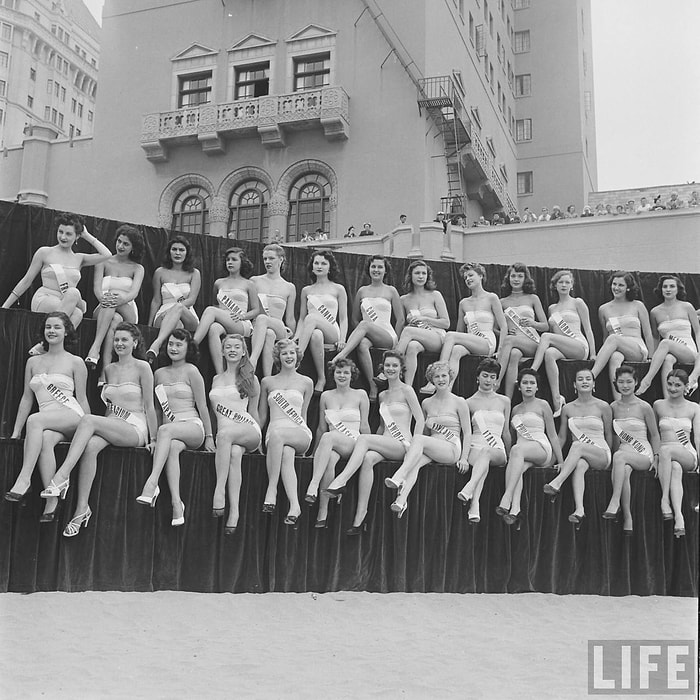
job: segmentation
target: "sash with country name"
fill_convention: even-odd
[[[397,424],[392,415],[391,412],[386,405],[382,405],[379,410],[380,415],[384,423],[386,430],[392,438],[402,443],[407,450],[410,445],[410,436],[405,435]]]
[[[511,424],[518,434],[527,440],[535,441],[535,439],[525,425],[520,416],[515,415],[511,420]]]
[[[536,343],[540,343],[540,335],[531,327],[522,325],[523,319],[512,307],[508,307],[505,311],[505,315],[512,321],[516,329],[532,340]]]
[[[574,417],[569,418],[568,425],[570,430],[575,439],[581,443],[601,448],[600,446],[587,435],[577,426],[576,421]]]
[[[171,297],[177,302],[183,302],[186,297],[182,293],[180,289],[178,284],[169,282],[162,285],[168,292]]]
[[[429,330],[434,330],[431,325],[420,320],[413,320],[420,316],[420,311],[415,309],[408,310],[407,317],[410,322],[412,326]]]
[[[629,445],[639,454],[646,457],[651,460],[653,455],[649,446],[644,444],[637,438],[625,431],[618,419],[614,419],[612,424],[615,432],[622,441]]]
[[[465,317],[466,317],[468,332],[481,338],[487,339],[487,336],[482,332],[480,327],[476,319],[476,314],[473,312],[466,312]]]
[[[59,291],[63,295],[67,290],[70,286],[63,265],[57,263],[53,263],[48,265],[53,272],[56,278]]]
[[[318,312],[324,320],[331,324],[336,324],[336,318],[330,310],[322,303],[316,303],[309,299],[308,298],[308,303],[310,307]]]
[[[608,320],[608,323],[613,333],[620,336],[624,334],[618,317],[614,317],[610,316]]]
[[[278,389],[270,395],[270,400],[281,409],[286,416],[296,424],[307,428],[305,421],[295,408],[288,401]]]
[[[378,323],[380,319],[378,313],[374,307],[367,298],[364,298],[361,303],[361,307],[368,319],[374,323]]]
[[[134,416],[132,412],[118,405],[107,399],[106,403],[111,415],[120,419],[139,429],[140,430],[143,424]]]
[[[554,312],[551,317],[554,322],[561,331],[565,335],[570,338],[574,339],[578,339],[577,335],[574,332],[559,312]]]
[[[678,336],[672,333],[670,333],[665,337],[669,340],[676,343],[681,344],[688,348],[693,349],[690,338]]]
[[[495,449],[501,449],[501,444],[499,440],[488,427],[483,417],[477,412],[474,413],[474,421],[479,429],[480,432],[489,446]]]
[[[47,379],[45,375],[38,375],[39,380],[44,388],[56,402],[74,411],[81,417],[84,415],[84,411],[78,402],[74,397],[67,394],[52,382]]]
[[[163,414],[169,422],[175,422],[175,415],[170,407],[165,387],[160,384],[155,387],[155,395],[159,402]]]
[[[217,403],[215,410],[217,414],[231,421],[256,427],[259,427],[253,418],[248,414],[240,411],[234,410],[221,403]]]
[[[693,448],[690,441],[688,433],[682,429],[679,428],[674,431],[677,437],[680,444],[686,449],[692,452],[694,452]]]
[[[217,299],[220,304],[229,310],[234,317],[239,318],[245,313],[232,297],[225,293],[226,292],[219,291],[217,295]]]
[[[269,301],[269,295],[262,293],[258,293],[258,297],[260,301],[262,307],[266,315],[269,315],[270,310]]]
[[[359,432],[351,430],[339,417],[339,411],[332,409],[325,409],[325,415],[326,421],[329,426],[340,433],[354,440],[359,436]]]
[[[441,423],[433,422],[430,428],[432,432],[440,435],[445,438],[448,442],[455,443],[459,443],[459,436],[451,429]]]

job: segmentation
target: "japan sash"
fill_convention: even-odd
[[[160,384],[155,387],[155,395],[159,402],[163,414],[169,422],[175,422],[175,415],[170,407],[165,387]]]

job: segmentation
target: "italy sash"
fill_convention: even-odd
[[[482,416],[475,413],[474,417],[474,421],[478,427],[480,432],[489,446],[494,449],[501,449],[501,445],[498,439],[487,426]]]

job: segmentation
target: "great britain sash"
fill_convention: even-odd
[[[63,295],[67,290],[70,286],[68,282],[66,274],[63,265],[57,263],[53,263],[48,265],[53,272],[56,278],[59,291]]]
[[[494,449],[501,449],[501,445],[498,439],[487,426],[482,416],[475,412],[474,417],[474,421],[478,427],[480,432],[489,446]]]
[[[260,427],[258,425],[250,415],[236,410],[231,409],[221,403],[217,403],[215,411],[218,414],[231,421],[256,427]]]
[[[175,422],[175,415],[170,407],[165,388],[163,385],[159,384],[155,389],[154,393],[159,402],[163,414],[169,422]]]
[[[295,408],[288,401],[278,389],[270,395],[270,400],[281,409],[286,416],[296,424],[307,428],[305,421]]]
[[[577,336],[559,312],[554,312],[551,317],[554,322],[557,326],[562,332],[566,336],[573,339],[577,339]]]
[[[520,416],[515,415],[511,420],[511,424],[518,434],[527,440],[535,441],[535,439],[525,425]]]
[[[358,437],[359,433],[352,431],[339,417],[339,411],[332,409],[326,409],[324,413],[327,424],[335,430],[344,435],[354,440]]]
[[[476,320],[476,314],[473,312],[466,312],[465,315],[467,323],[468,332],[481,338],[487,339],[487,336],[482,332],[478,323]]]
[[[177,302],[182,302],[186,298],[181,292],[179,286],[175,283],[167,282],[162,285],[168,292],[173,299]]]
[[[328,308],[322,303],[317,304],[309,299],[308,298],[308,303],[311,308],[317,311],[324,320],[331,324],[336,324],[336,318]]]
[[[236,303],[234,299],[224,292],[219,291],[217,295],[217,299],[221,305],[227,308],[235,318],[240,318],[244,313],[240,306]]]
[[[512,307],[508,307],[505,311],[505,315],[510,318],[517,330],[536,343],[540,343],[540,335],[531,327],[522,325],[523,319]]]
[[[391,437],[403,444],[407,450],[410,445],[409,436],[404,435],[402,431],[394,419],[390,411],[386,405],[381,405],[379,411],[380,415],[384,423],[385,428]]]
[[[625,431],[618,419],[614,419],[612,423],[615,432],[621,440],[632,447],[637,453],[650,459],[651,460],[653,456],[651,451],[648,446],[643,444],[640,440],[629,433]]]
[[[52,382],[47,379],[45,375],[38,375],[39,380],[44,388],[56,402],[76,412],[81,418],[84,414],[84,411],[78,402],[74,397],[67,394]]]

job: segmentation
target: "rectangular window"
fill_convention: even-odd
[[[458,10],[460,18],[463,20],[464,16],[464,0],[459,0],[458,3]]]
[[[55,36],[57,33],[57,26],[56,24],[52,24],[51,27],[51,34],[52,32]]]
[[[294,91],[313,89],[319,88],[330,84],[330,54],[326,53],[321,55],[298,58],[294,60]]]
[[[515,76],[515,97],[531,96],[531,74],[521,74]]]
[[[529,117],[525,119],[520,119],[516,120],[516,131],[515,138],[516,142],[528,141],[532,140],[532,121]]]
[[[524,53],[530,51],[530,30],[524,30],[522,31],[516,31],[514,38],[514,53]]]
[[[56,58],[56,69],[59,71],[61,71],[62,67],[62,59],[61,57],[57,55]]]
[[[193,74],[179,77],[178,107],[185,107],[194,106],[211,102],[212,82],[212,72],[208,71],[201,73]]]
[[[51,114],[51,121],[55,124],[57,123],[58,115],[58,113],[56,109],[52,109]]]
[[[61,87],[61,101],[65,103],[66,99],[66,91],[65,87]]]
[[[0,51],[0,68],[7,67],[9,59],[9,53]]]
[[[1,127],[4,121],[4,112],[1,108],[0,111],[0,125]]]
[[[2,23],[0,31],[0,35],[3,40],[10,41],[12,40],[12,35],[13,25],[6,23]]]
[[[61,113],[59,113],[58,118],[58,124],[59,128],[63,128],[64,115]]]
[[[27,104],[29,108],[33,108],[34,99],[33,96],[29,95],[27,98]]]
[[[44,120],[46,121],[50,121],[51,115],[51,108],[47,106],[44,111]]]
[[[82,103],[78,103],[78,108],[77,113],[79,118],[82,118],[83,114],[83,105]]]
[[[582,54],[583,71],[584,75],[584,77],[587,73],[587,55],[585,51],[585,49]]]
[[[584,103],[585,117],[588,118],[590,114],[592,107],[592,93],[589,91],[584,91]]]
[[[473,17],[471,13],[469,13],[468,21],[469,33],[469,37],[472,44],[473,46],[475,41],[474,34],[475,28],[474,21]]]
[[[489,62],[489,80],[491,84],[492,88],[492,92],[493,91],[494,77],[494,71],[493,64]]]
[[[494,31],[494,27],[493,16],[490,12],[489,15],[489,33],[492,39],[493,39]]]
[[[35,81],[36,81],[36,71],[34,68],[30,68],[30,80]]]
[[[54,92],[56,97],[59,97],[61,87],[60,87],[59,83],[55,82],[54,85]]]
[[[519,172],[517,175],[517,195],[532,194],[533,192],[533,171],[527,171],[525,172]]]
[[[481,24],[476,27],[475,34],[476,47],[477,55],[481,57],[486,55],[485,49],[484,26],[485,25]]]
[[[75,98],[72,98],[71,103],[71,112],[75,114],[76,112],[77,106],[77,102]]]
[[[87,119],[88,117],[88,122],[92,122],[94,117],[93,111],[90,110],[89,109]]]
[[[497,32],[497,56],[501,61],[501,54],[502,44],[501,40],[500,33]]]
[[[269,62],[259,64],[237,67],[235,71],[235,88],[234,99],[240,99],[264,96],[269,94]]]
[[[71,139],[74,135],[74,131],[75,129],[74,125],[70,124],[69,127],[69,136]]]
[[[488,19],[488,12],[489,14],[488,5],[488,0],[484,0],[484,20],[487,21]]]
[[[530,7],[530,0],[513,0],[513,9],[517,10],[521,9],[525,9]]]
[[[6,87],[6,83],[4,80],[0,80],[0,97],[2,97],[5,95]]]
[[[49,79],[47,81],[47,94],[51,95],[53,92],[53,80]]]

